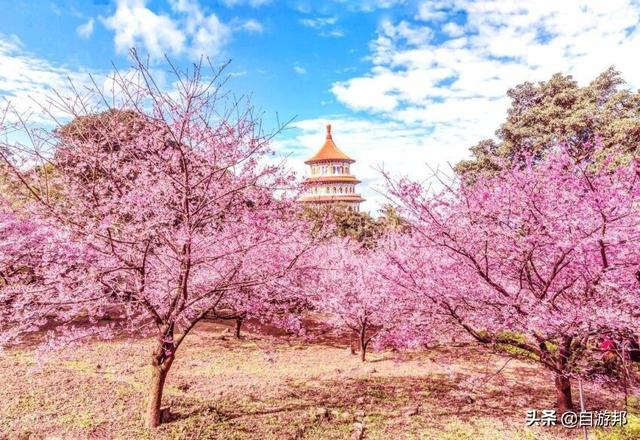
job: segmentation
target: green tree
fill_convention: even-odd
[[[409,225],[407,221],[399,214],[397,210],[393,205],[389,204],[385,204],[381,211],[382,215],[379,217],[378,222],[385,230],[392,230],[404,232],[409,232]]]
[[[385,205],[381,211],[381,216],[377,219],[365,212],[354,211],[343,205],[330,205],[323,208],[307,208],[304,214],[315,222],[315,232],[327,231],[326,226],[329,226],[330,236],[335,235],[339,237],[349,237],[361,243],[364,247],[371,248],[375,247],[379,239],[389,230],[408,231],[408,224],[391,205]]]
[[[566,143],[577,158],[598,159],[591,157],[591,151],[584,146],[599,140],[608,149],[614,149],[621,159],[640,156],[640,91],[631,91],[624,87],[625,83],[615,68],[611,67],[586,86],[580,87],[570,75],[555,74],[547,81],[537,83],[525,82],[507,92],[512,101],[506,120],[496,132],[497,140],[483,140],[471,148],[473,158],[459,163],[456,168],[459,174],[470,177],[478,173],[491,172],[499,169],[498,159],[516,163],[528,155],[542,159],[547,151],[559,143]]]
[[[326,207],[311,207],[305,210],[305,215],[314,221],[315,225],[314,229],[319,232],[324,231],[330,231],[329,235],[335,235],[341,237],[350,237],[360,242],[366,247],[373,247],[382,233],[383,227],[379,222],[367,213],[354,211],[343,205],[330,205]]]

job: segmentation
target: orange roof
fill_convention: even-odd
[[[331,130],[331,125],[329,124],[326,126],[327,130],[326,141],[319,151],[312,157],[305,162],[305,164],[311,164],[316,162],[329,161],[335,160],[338,161],[343,161],[351,163],[355,162],[355,160],[351,159],[336,146],[332,139]]]

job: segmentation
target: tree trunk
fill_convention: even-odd
[[[166,378],[174,358],[171,356],[163,361],[160,365],[156,359],[152,364],[151,380],[149,384],[148,395],[147,422],[147,426],[150,428],[155,428],[162,423],[161,416],[161,407],[163,390]]]
[[[559,413],[563,413],[573,409],[573,405],[571,393],[571,387],[570,378],[557,374],[555,378],[556,396],[557,401],[556,405]]]
[[[366,324],[362,324],[360,328],[359,341],[359,345],[361,361],[365,363],[366,357],[367,342],[366,337]]]
[[[237,339],[240,339],[241,337],[241,328],[243,320],[244,319],[240,317],[236,317],[238,318],[235,318],[236,322],[236,328],[235,335]]]
[[[569,361],[572,349],[571,346],[573,339],[572,337],[564,337],[559,347],[558,356],[556,363],[557,370],[555,379],[557,410],[561,413],[574,409],[571,395],[571,384],[568,375],[566,374],[569,370]]]

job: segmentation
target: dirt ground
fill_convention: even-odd
[[[171,420],[153,432],[144,428],[143,415],[145,392],[149,371],[147,361],[151,340],[98,342],[65,352],[57,361],[38,365],[32,349],[10,350],[0,357],[0,438],[19,439],[139,439],[348,439],[360,437],[364,439],[582,439],[581,431],[560,428],[524,427],[526,409],[553,408],[554,396],[550,375],[538,366],[506,358],[472,347],[435,349],[421,352],[403,353],[386,352],[372,353],[364,364],[342,344],[329,342],[310,344],[295,338],[285,339],[245,332],[243,339],[235,340],[230,329],[231,324],[202,323],[190,336],[180,350],[170,372],[165,389],[164,402],[171,410]],[[620,409],[622,397],[598,388],[587,386],[585,397],[589,408]],[[609,432],[606,438],[632,438]]]

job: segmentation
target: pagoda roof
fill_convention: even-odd
[[[340,161],[352,163],[356,161],[349,157],[337,147],[332,138],[331,129],[331,123],[326,126],[327,131],[325,143],[315,155],[309,159],[305,161],[305,164],[311,164],[319,162],[332,161]]]

